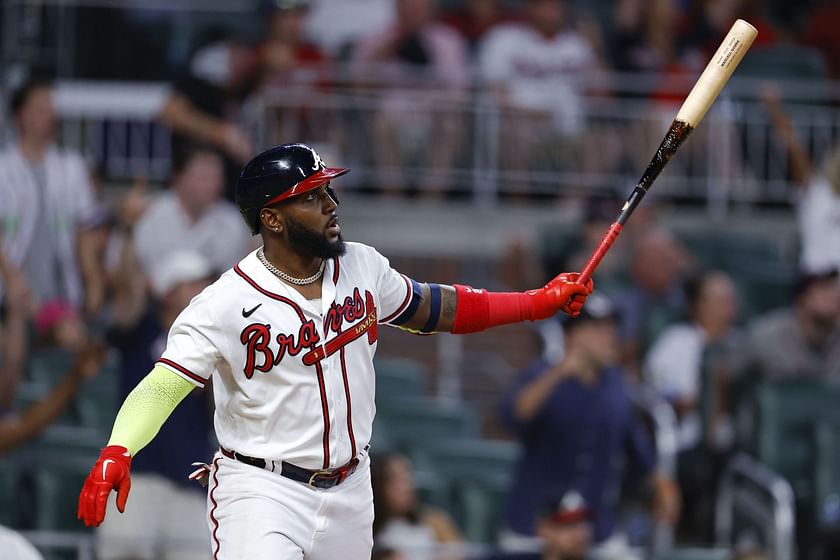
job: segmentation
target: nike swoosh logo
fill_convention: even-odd
[[[262,304],[262,302],[251,309],[246,311],[244,307],[242,310],[242,315],[245,319],[246,318],[250,317]]]
[[[114,463],[115,461],[110,459],[106,459],[103,463],[102,470],[102,477],[104,481],[106,479],[106,475],[107,467],[109,463]]]

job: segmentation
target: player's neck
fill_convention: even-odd
[[[268,261],[277,268],[295,278],[307,278],[317,273],[321,266],[323,259],[313,257],[303,256],[295,252],[290,249],[277,244],[266,244],[264,247],[264,253]]]

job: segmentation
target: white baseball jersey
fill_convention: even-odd
[[[593,50],[580,34],[570,31],[562,32],[548,39],[526,24],[512,23],[497,26],[489,33],[480,45],[478,66],[482,78],[490,82],[504,83],[511,103],[515,106],[526,109],[546,111],[552,114],[559,130],[567,134],[578,134],[583,127],[584,102],[582,80],[597,68],[597,59]]]
[[[377,323],[387,323],[397,317],[410,305],[411,281],[390,267],[388,260],[371,247],[348,242],[346,254],[328,261],[323,275],[321,304],[317,307],[266,269],[253,252],[196,297],[178,317],[170,330],[166,348],[158,363],[201,387],[213,376],[216,433],[220,446],[253,457],[289,462],[307,469],[335,468],[344,465],[361,452],[370,440],[375,409],[373,358],[377,347]]]

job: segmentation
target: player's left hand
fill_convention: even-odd
[[[578,317],[586,299],[593,292],[594,284],[590,278],[585,284],[578,284],[579,273],[561,273],[549,282],[541,289],[528,292],[534,296],[534,319],[539,320],[551,317],[559,310],[573,317]]]
[[[131,485],[129,472],[132,457],[125,447],[117,446],[108,446],[103,449],[98,460],[94,465],[85,482],[79,498],[77,517],[85,522],[86,526],[98,527],[104,519],[106,511],[108,497],[112,489],[117,490],[117,508],[123,514]]]

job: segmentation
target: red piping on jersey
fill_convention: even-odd
[[[333,283],[337,285],[340,273],[339,260],[338,256],[333,259],[334,264],[333,279]]]
[[[406,276],[402,275],[407,287],[407,293],[405,298],[403,302],[396,311],[381,321],[383,323],[387,323],[397,317],[406,309],[409,304],[411,300],[412,294],[412,287],[410,282]]]
[[[315,365],[319,385],[322,408],[322,412],[324,421],[324,430],[323,443],[324,459],[323,468],[325,469],[329,468],[330,457],[329,456],[329,435],[330,431],[329,412],[325,387],[324,383],[323,372],[320,362],[316,362]]]
[[[219,523],[214,514],[218,506],[214,496],[214,492],[218,486],[218,480],[217,476],[219,459],[217,456],[213,462],[214,469],[213,470],[213,486],[209,493],[209,498],[213,505],[209,514],[211,521],[213,524],[212,538],[214,543],[213,560],[217,560],[220,547],[220,542],[218,538],[217,533],[219,527]]]
[[[351,460],[356,457],[356,445],[352,423],[352,412],[350,391],[345,359],[345,349],[343,346],[340,351],[340,358],[341,368],[344,386],[347,405],[347,423],[351,446]]]
[[[159,358],[156,362],[161,363],[174,369],[193,380],[199,383],[202,388],[206,385],[207,380],[195,374],[186,368],[182,366],[171,360],[164,358]]]
[[[238,265],[234,265],[234,271],[255,289],[266,296],[289,305],[295,310],[302,322],[306,322],[306,318],[301,309],[295,302],[290,299],[262,288],[260,285],[241,270]]]

